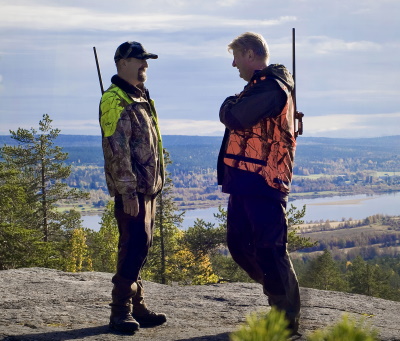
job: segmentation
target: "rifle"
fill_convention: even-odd
[[[101,75],[99,64],[97,56],[96,48],[94,46],[93,48],[94,53],[97,69],[98,77],[99,79],[100,87],[102,95],[103,95],[104,91]]]
[[[294,116],[295,136],[296,139],[298,135],[303,135],[303,121],[302,119],[304,115],[302,112],[297,111],[296,94],[296,73],[295,52],[295,28],[292,28],[292,55],[293,71],[294,87],[292,92],[292,96],[294,105]]]

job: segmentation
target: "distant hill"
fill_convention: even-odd
[[[369,138],[354,138],[356,139],[342,138],[310,137],[299,137],[296,155],[296,164],[298,165],[306,162],[323,160],[325,159],[334,160],[338,158],[358,158],[367,160],[371,159],[376,161],[397,159],[400,152],[400,135],[392,136]],[[170,152],[173,165],[169,168],[173,170],[177,168],[181,170],[194,170],[210,168],[215,168],[222,137],[206,136],[164,135],[163,140],[165,148]],[[60,135],[56,141],[56,144],[64,148],[64,151],[69,153],[69,158],[68,162],[79,162],[82,164],[95,164],[99,165],[103,164],[103,158],[101,148],[101,136],[74,135]],[[7,144],[12,144],[15,142],[8,136],[0,135],[0,145]]]
[[[299,147],[317,145],[324,146],[344,146],[349,148],[362,147],[395,148],[398,152],[400,149],[400,135],[390,136],[367,138],[339,138],[317,137],[306,137],[300,136],[297,141]],[[163,135],[163,141],[166,146],[187,145],[212,145],[219,147],[222,140],[222,136],[200,136],[178,135]],[[77,147],[75,146],[97,147],[101,146],[101,136],[85,135],[66,135],[60,134],[57,140],[57,145],[64,147]],[[0,145],[6,144],[13,144],[13,140],[7,135],[0,135]]]

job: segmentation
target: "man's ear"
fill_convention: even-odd
[[[247,55],[247,59],[250,61],[253,61],[255,59],[255,55],[253,50],[251,49],[250,49],[246,51]]]

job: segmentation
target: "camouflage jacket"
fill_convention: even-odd
[[[109,192],[112,197],[118,194],[132,194],[137,192],[149,195],[156,195],[161,191],[164,181],[164,173],[162,145],[154,103],[150,98],[146,88],[140,89],[132,85],[115,75],[112,79],[112,84],[103,95],[101,99],[99,119],[102,132],[102,142],[106,180]]]

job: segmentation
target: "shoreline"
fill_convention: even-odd
[[[306,205],[315,206],[339,206],[358,205],[364,201],[371,200],[380,195],[389,194],[393,194],[400,193],[400,191],[387,191],[383,192],[363,193],[341,193],[339,192],[319,195],[315,194],[306,195],[296,195],[297,193],[289,198],[288,204],[292,203],[293,201],[300,200],[329,199],[327,198],[350,196],[365,195],[369,197],[364,198],[350,199],[346,200],[342,200],[335,198],[335,201],[321,202],[311,203]],[[188,204],[177,207],[177,211],[189,211],[213,208],[218,208],[219,206],[226,207],[228,198],[223,200],[207,201],[199,201],[198,203],[192,202]],[[81,211],[78,209],[82,216],[91,216],[103,214],[104,210],[99,208],[91,210],[87,209]]]

